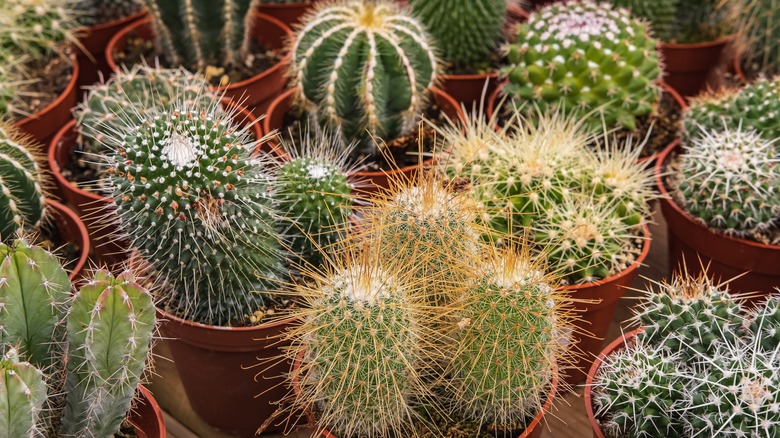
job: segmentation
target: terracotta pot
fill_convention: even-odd
[[[47,220],[51,221],[57,229],[63,241],[58,243],[72,243],[78,246],[79,250],[78,258],[69,276],[72,281],[82,278],[84,268],[87,262],[90,250],[90,243],[86,227],[76,214],[67,207],[60,203],[50,199],[46,199],[45,204],[49,214],[51,215]]]
[[[77,86],[79,74],[79,65],[76,54],[71,56],[72,64],[72,75],[65,90],[50,104],[36,113],[13,124],[23,132],[29,134],[39,143],[46,145],[55,133],[72,118],[71,110],[76,104],[78,95],[77,90]]]
[[[139,386],[137,395],[130,413],[129,421],[135,428],[139,438],[166,438],[166,431],[162,411],[150,392],[142,386]]]
[[[318,1],[312,1],[308,2],[271,4],[263,3],[259,5],[258,10],[260,12],[276,19],[290,27],[300,22],[301,17],[307,13]]]
[[[286,84],[286,73],[292,56],[288,52],[280,61],[270,68],[247,80],[218,87],[214,87],[214,91],[250,109],[252,113],[259,117],[265,114],[270,102],[281,93]],[[263,13],[256,13],[258,23],[253,29],[252,36],[256,41],[270,49],[282,51],[286,48],[287,42],[293,38],[293,34],[289,27],[277,19]],[[112,71],[117,72],[119,69],[114,54],[125,49],[129,37],[134,36],[141,39],[150,40],[154,39],[154,31],[151,18],[145,18],[127,26],[113,37],[106,48],[106,59]]]
[[[422,162],[422,163],[388,171],[359,171],[351,174],[350,178],[361,182],[361,193],[373,193],[380,189],[389,187],[389,181],[394,173],[401,173],[410,178],[422,167],[434,163],[432,158]],[[288,89],[274,100],[269,107],[267,115],[263,121],[264,132],[269,133],[275,130],[281,130],[285,128],[283,124],[285,115],[292,106],[295,89]],[[440,108],[443,113],[452,120],[464,120],[465,116],[460,106],[452,97],[437,88],[433,87],[430,91],[434,101]]]
[[[48,148],[48,160],[55,183],[62,195],[62,199],[75,210],[83,220],[89,232],[96,261],[110,268],[119,268],[128,258],[129,242],[117,240],[111,236],[117,235],[116,224],[106,218],[111,215],[114,204],[113,199],[81,188],[75,183],[66,179],[61,170],[69,166],[72,152],[77,146],[79,136],[76,130],[76,121],[72,120],[56,133]],[[256,138],[262,138],[261,126],[249,111],[227,100],[223,100],[223,104],[228,108],[235,108],[238,113],[238,122],[244,124],[250,124]]]
[[[80,73],[78,83],[79,88],[91,85],[99,81],[101,76],[106,79],[111,75],[112,71],[107,62],[105,55],[105,50],[108,43],[114,35],[127,26],[145,17],[147,13],[146,9],[126,17],[101,24],[89,27],[82,28],[77,30],[78,39],[81,46],[78,58],[80,69]]]
[[[737,77],[743,85],[750,82],[743,70],[742,64],[743,60],[743,56],[741,53],[737,53],[732,61],[732,68],[733,72]]]
[[[674,269],[680,271],[683,262],[692,276],[701,273],[705,266],[709,276],[715,280],[729,280],[729,290],[733,293],[745,293],[756,292],[767,295],[780,286],[780,245],[770,245],[728,236],[710,230],[682,209],[671,197],[665,185],[663,174],[667,163],[674,154],[680,151],[680,141],[669,146],[660,156],[656,165],[656,182],[663,196],[661,200],[662,213],[667,222],[669,231],[668,237],[669,263]]]
[[[582,332],[592,334],[593,337],[582,335],[573,342],[582,354],[574,365],[580,370],[573,369],[564,380],[571,384],[579,383],[585,379],[586,374],[596,355],[601,349],[605,338],[613,321],[613,317],[620,300],[631,285],[636,276],[636,271],[646,258],[650,249],[650,232],[648,227],[644,225],[643,229],[645,238],[641,253],[632,265],[618,274],[602,280],[586,284],[566,286],[562,290],[570,292],[573,299],[591,301],[595,304],[578,302],[574,303],[575,311],[581,318],[574,324]]]
[[[584,391],[584,400],[586,409],[592,428],[594,438],[606,438],[601,429],[599,424],[595,417],[593,406],[593,401],[592,390],[596,374],[604,361],[611,353],[619,351],[625,348],[626,342],[638,335],[645,328],[640,328],[634,330],[615,340],[608,345],[598,356],[594,361],[588,373]]]
[[[158,318],[161,322],[160,330],[170,350],[185,392],[194,412],[211,426],[224,432],[244,437],[253,437],[259,427],[277,412],[278,402],[290,392],[284,378],[290,369],[290,362],[273,359],[282,355],[285,345],[277,338],[292,324],[290,320],[250,327],[237,328],[213,326],[186,321],[158,309]],[[284,423],[284,418],[274,422],[264,432],[279,431],[277,424]]]
[[[719,89],[723,84],[723,74],[728,64],[726,48],[734,41],[735,37],[731,35],[715,41],[693,44],[683,44],[661,43],[659,47],[664,63],[664,81],[686,98],[695,96],[706,89]]]

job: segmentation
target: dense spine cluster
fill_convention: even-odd
[[[5,124],[0,124],[0,238],[6,239],[38,225],[44,216],[44,204],[46,183],[39,159],[36,155],[37,147],[31,139],[17,132],[15,128]]]

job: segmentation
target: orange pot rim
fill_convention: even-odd
[[[79,73],[79,65],[75,51],[68,57],[71,59],[72,71],[71,78],[66,87],[57,97],[55,100],[41,110],[21,120],[14,123],[14,125],[24,130],[24,126],[37,120],[43,118],[50,113],[55,110],[58,106],[62,105],[63,101],[68,98],[72,91],[77,85]]]

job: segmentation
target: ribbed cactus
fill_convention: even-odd
[[[761,72],[768,75],[780,74],[780,4],[773,0],[739,0],[734,2],[740,24],[740,32],[748,49],[743,54],[750,70]]]
[[[536,105],[544,111],[557,108],[583,116],[593,113],[585,122],[592,131],[601,131],[604,121],[609,128],[614,127],[635,131],[637,118],[650,114],[658,102],[661,90],[656,82],[662,76],[656,40],[650,36],[648,26],[632,17],[626,9],[613,7],[607,3],[586,1],[551,5],[531,15],[528,22],[517,27],[517,42],[508,47],[509,66],[503,70],[503,75],[509,80],[503,91],[510,97],[526,103],[525,110],[533,110]]]
[[[726,21],[731,7],[730,3],[719,0],[609,0],[613,5],[627,8],[636,16],[647,20],[650,24],[654,33],[661,41],[680,43],[697,43],[717,39],[726,35],[732,30]]]
[[[180,306],[173,310],[180,316],[215,325],[235,323],[261,306],[265,295],[257,292],[267,289],[271,280],[282,272],[282,256],[277,232],[276,211],[270,197],[270,172],[267,158],[252,155],[259,141],[251,137],[250,128],[237,126],[234,112],[220,110],[218,98],[207,104],[191,104],[177,99],[169,108],[147,112],[137,126],[130,127],[120,140],[124,146],[109,157],[108,184],[111,190],[122,230],[130,239],[132,244],[169,284],[170,304]]]
[[[774,141],[766,140],[754,132],[728,129],[720,132],[703,132],[687,146],[680,158],[679,168],[672,177],[672,186],[677,200],[686,211],[710,228],[732,235],[743,236],[756,236],[777,222],[780,209],[780,163]]]
[[[760,78],[741,88],[735,88],[718,91],[710,91],[692,99],[690,106],[683,116],[683,135],[687,142],[694,138],[699,137],[702,131],[711,133],[724,130],[726,128],[735,129],[754,130],[767,140],[773,140],[780,137],[780,76],[772,79]],[[780,150],[780,143],[776,146]]]
[[[426,103],[426,92],[435,82],[438,65],[430,39],[419,22],[396,4],[388,0],[359,1],[355,0],[341,0],[316,6],[297,33],[290,50],[292,54],[291,74],[298,97],[309,113],[334,132],[340,133],[346,145],[359,138],[364,149],[372,150],[376,147],[369,134],[389,140],[412,131]]]
[[[441,52],[443,59],[459,66],[472,66],[476,63],[482,63],[488,66],[491,54],[497,49],[505,20],[508,0],[427,0],[411,0],[409,2],[415,15],[423,22]]]
[[[158,50],[163,54],[172,65],[186,67],[191,70],[203,71],[206,67],[234,65],[242,62],[249,52],[250,32],[254,24],[255,10],[260,0],[144,0],[153,20]]]
[[[143,0],[76,0],[76,8],[81,11],[88,11],[90,12],[78,16],[78,21],[81,26],[94,26],[125,18],[140,11],[143,7]]]
[[[0,17],[3,17],[3,25],[0,29],[0,59],[4,65],[9,59],[30,57],[35,58],[47,55],[57,50],[61,43],[72,38],[70,31],[78,26],[76,17],[87,12],[77,10],[74,0],[18,0],[16,1],[3,1],[0,5]]]
[[[608,436],[621,437],[661,438],[674,436],[678,437],[683,436],[683,425],[680,412],[685,393],[687,381],[680,367],[680,360],[664,347],[660,347],[650,344],[638,343],[634,339],[624,349],[613,353],[606,357],[597,372],[592,388],[593,404],[602,429]]]
[[[44,204],[46,181],[37,155],[38,147],[32,139],[20,133],[10,125],[0,124],[0,238],[5,239],[20,233],[26,228],[37,227],[44,215]]]
[[[756,342],[766,351],[774,351],[780,343],[780,296],[776,293],[768,296],[765,302],[758,307],[750,311],[745,319],[746,319],[750,335],[756,338]]]
[[[43,373],[37,368],[28,362],[21,361],[17,351],[12,348],[4,349],[3,355],[0,359],[0,371],[2,375],[0,379],[0,435],[5,437],[32,438],[37,438],[40,432],[37,426],[47,395],[47,390]]]
[[[675,37],[678,6],[682,0],[607,0],[612,4],[618,7],[622,7],[630,10],[635,17],[645,19],[650,23],[652,30],[659,39],[663,41],[672,41]]]

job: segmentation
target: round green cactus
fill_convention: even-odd
[[[673,176],[672,182],[677,200],[685,210],[708,227],[735,236],[751,236],[759,234],[777,221],[780,208],[780,163],[774,141],[766,140],[753,131],[727,130],[713,133],[703,132],[700,137],[687,146],[680,158],[679,168]]]
[[[480,0],[476,2],[472,0],[410,0],[410,4],[414,13],[424,24],[436,43],[442,54],[443,59],[460,66],[464,65],[469,66],[479,62],[489,66],[490,55],[497,49],[506,17],[507,5],[507,0]]]
[[[774,351],[780,343],[780,297],[776,294],[771,294],[762,305],[755,309],[751,310],[746,318],[748,323],[749,333],[756,338],[756,342],[766,351]]]
[[[300,28],[290,49],[292,54],[291,73],[299,100],[310,114],[331,130],[341,135],[345,145],[359,138],[363,148],[373,151],[376,147],[371,136],[376,136],[389,140],[411,132],[426,105],[426,91],[435,81],[438,68],[438,63],[428,36],[420,23],[391,1],[383,0],[366,2],[357,0],[341,0],[316,6]]]
[[[81,11],[90,11],[77,17],[78,23],[82,26],[94,26],[125,18],[142,10],[143,6],[142,0],[76,0],[76,8]]]
[[[626,9],[614,8],[609,4],[586,1],[551,5],[531,15],[528,22],[519,26],[517,32],[517,42],[509,46],[508,58],[510,65],[502,71],[508,82],[503,91],[511,97],[531,104],[524,107],[529,110],[538,107],[545,111],[556,108],[583,116],[596,113],[584,122],[592,131],[601,131],[605,122],[607,127],[617,127],[632,131],[636,129],[636,119],[651,113],[657,104],[661,91],[657,83],[662,74],[656,40],[650,36],[647,25],[633,18]]]
[[[39,369],[27,362],[21,361],[15,349],[7,349],[0,360],[0,397],[0,435],[8,437],[37,437],[40,432],[37,426],[39,418],[43,412],[43,406],[47,396],[47,391],[43,373]]]
[[[21,134],[14,128],[8,125],[0,124],[0,238],[6,239],[23,232],[25,228],[36,227],[41,221],[44,216],[44,206],[46,182],[37,155],[38,146],[34,144],[31,138]]]

